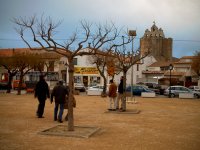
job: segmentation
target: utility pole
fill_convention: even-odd
[[[131,55],[133,56],[131,56],[133,59],[134,55],[133,42],[134,38],[136,35],[136,30],[129,30],[128,35],[129,33],[129,37],[130,35],[132,39],[132,50],[130,51],[132,51]],[[132,93],[133,89],[133,64],[131,67],[131,102],[133,98],[133,91]],[[135,98],[134,101],[135,103]],[[132,60],[132,59],[131,58],[131,60]],[[131,63],[132,65],[132,62]]]

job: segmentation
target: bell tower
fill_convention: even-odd
[[[163,32],[162,28],[158,28],[155,23],[155,21],[154,21],[152,26],[150,30],[148,29],[146,29],[144,34],[142,38],[140,38],[141,55],[143,55],[146,51],[150,50],[151,51],[150,55],[154,56],[157,61],[168,61],[172,59],[172,47],[173,39],[171,38],[165,38],[164,32]]]

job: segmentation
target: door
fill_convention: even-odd
[[[88,76],[83,76],[83,83],[85,87],[88,87]]]

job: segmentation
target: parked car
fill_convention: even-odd
[[[37,83],[37,81],[25,81],[26,87],[26,92],[29,93],[33,93],[36,85]]]
[[[103,86],[95,85],[97,86],[94,86],[88,87],[87,92],[86,90],[87,95],[101,95],[101,94],[103,91]]]
[[[198,86],[192,86],[188,87],[188,88],[194,91],[199,91],[200,93],[200,87]]]
[[[19,85],[19,80],[14,80],[13,83],[13,87],[14,91],[16,89],[18,89]],[[26,85],[25,82],[22,82],[22,87],[20,88],[25,89],[26,89]]]
[[[182,86],[173,86],[169,87],[165,90],[164,95],[172,97],[179,96],[180,93],[192,93],[193,94],[195,98],[199,98],[200,96],[200,92],[196,91],[192,91],[192,90],[186,87]]]
[[[136,84],[141,85],[143,85],[147,86],[150,90],[155,92],[157,94],[163,94],[161,90],[161,86],[159,84],[152,82],[146,82],[142,83],[144,82],[140,82]]]
[[[137,95],[141,96],[141,93],[144,92],[155,92],[146,87],[142,85],[133,85],[132,88],[132,93],[133,95]],[[126,88],[126,92],[131,92],[131,86],[129,86]]]
[[[0,85],[0,90],[7,90],[8,86],[8,83],[6,82],[1,82]]]
[[[86,90],[86,89],[83,83],[75,83],[74,86],[75,90],[79,90],[81,92],[85,92]]]

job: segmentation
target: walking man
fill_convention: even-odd
[[[38,103],[38,108],[36,113],[38,117],[39,118],[43,118],[43,116],[45,104],[46,99],[50,97],[48,84],[46,82],[43,76],[41,75],[38,83],[36,84],[34,96],[36,97],[34,98],[38,98],[39,104]]]
[[[63,85],[63,81],[61,79],[58,84],[59,85],[56,85],[53,89],[52,93],[51,94],[51,103],[53,102],[53,98],[55,97],[55,101],[54,114],[54,121],[57,121],[61,123],[64,121],[62,121],[62,117],[64,110],[64,106],[66,95],[68,95],[68,91],[66,87]],[[59,109],[59,114],[58,112]]]

